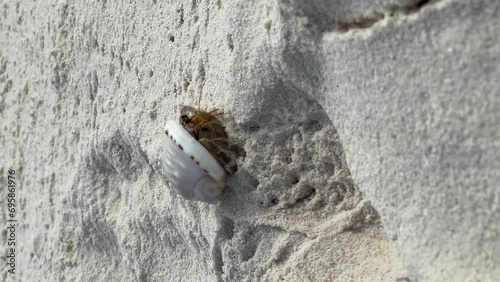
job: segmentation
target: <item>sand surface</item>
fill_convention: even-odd
[[[15,275],[8,272],[11,266],[1,263],[2,281],[495,281],[500,275],[500,4],[497,0],[385,1],[240,1],[159,1],[130,1],[118,4],[113,1],[3,1],[0,10],[0,135],[1,223],[11,218],[7,210],[9,171],[15,170],[16,232],[1,228],[2,253],[8,253],[7,240],[15,233]],[[248,155],[238,162],[238,172],[228,180],[221,202],[217,205],[186,201],[169,188],[163,169],[161,140],[166,119],[178,119],[181,105],[223,110],[228,133],[243,145]]]

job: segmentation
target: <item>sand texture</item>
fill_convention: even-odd
[[[15,276],[7,271],[11,268],[2,261],[0,281],[436,281],[499,281],[500,264],[500,2],[496,0],[384,1],[295,0],[275,1],[210,0],[170,1],[2,1],[0,8],[0,190],[2,258],[11,232],[6,230],[8,171],[16,170]],[[167,119],[178,119],[181,105],[221,109],[228,134],[243,145],[247,157],[238,161],[238,170],[229,180],[218,206],[184,200],[169,188],[162,162],[163,129]]]

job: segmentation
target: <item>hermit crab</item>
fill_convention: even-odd
[[[245,151],[240,145],[229,138],[220,118],[222,114],[218,109],[207,112],[188,106],[183,106],[179,123],[168,119],[165,128],[165,134],[163,138],[164,162],[166,173],[170,187],[184,198],[190,200],[197,200],[209,203],[216,203],[224,188],[227,177],[236,171],[236,159],[245,155]]]

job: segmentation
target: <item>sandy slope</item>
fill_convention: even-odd
[[[3,2],[0,15],[0,131],[2,183],[7,183],[7,171],[15,168],[17,177],[16,276],[11,276],[5,263],[0,267],[5,281],[491,281],[500,276],[500,170],[500,67],[500,26],[498,1],[336,1],[155,1],[85,3],[78,1]],[[239,162],[238,172],[229,179],[222,201],[216,206],[185,201],[168,188],[162,169],[161,136],[166,119],[176,119],[183,104],[209,109],[221,107],[229,134],[243,143],[248,156]],[[5,195],[0,196],[3,223],[8,218]],[[2,243],[11,234],[1,232]]]

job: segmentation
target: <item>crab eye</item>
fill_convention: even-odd
[[[182,120],[180,121],[186,124],[192,123],[191,122],[193,118],[193,117],[190,116],[186,114],[182,115],[181,115],[180,119]]]

